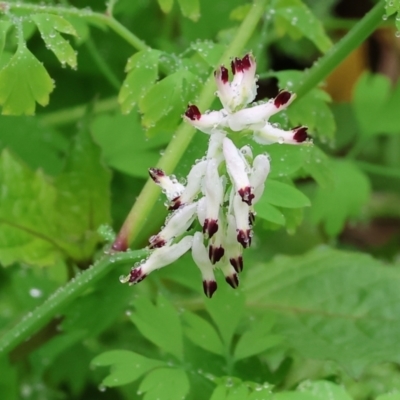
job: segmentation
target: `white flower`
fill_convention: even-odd
[[[141,281],[153,271],[159,269],[172,263],[178,259],[192,247],[193,240],[193,236],[186,236],[178,243],[156,249],[141,265],[131,270],[130,274],[125,277],[120,277],[120,281],[123,283],[135,284]]]
[[[307,127],[298,127],[286,131],[270,123],[269,118],[289,106],[296,95],[286,90],[280,91],[276,97],[266,102],[251,105],[256,95],[256,64],[253,55],[249,54],[241,58],[235,58],[231,64],[233,79],[229,81],[229,70],[223,66],[217,69],[215,76],[217,91],[223,107],[220,111],[210,111],[202,114],[196,105],[189,105],[183,117],[190,124],[210,136],[208,147],[204,157],[193,165],[183,186],[174,176],[167,176],[161,169],[151,168],[149,173],[154,182],[160,186],[169,201],[169,209],[173,211],[158,234],[151,236],[149,248],[153,250],[149,258],[136,268],[132,269],[129,275],[121,278],[121,282],[136,283],[141,281],[151,272],[172,263],[191,248],[193,260],[201,272],[204,293],[211,298],[217,287],[215,270],[220,269],[227,283],[236,288],[239,283],[238,275],[243,269],[243,250],[251,245],[255,217],[254,206],[263,194],[266,180],[270,171],[270,161],[268,155],[260,154],[254,157],[251,149],[247,144],[239,150],[229,136],[232,132],[250,131],[254,140],[262,144],[278,143],[299,144],[307,140]],[[190,228],[194,233],[186,232]]]

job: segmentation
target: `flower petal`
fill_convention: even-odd
[[[294,144],[299,144],[305,141],[308,137],[307,131],[307,127],[302,126],[294,128],[290,131],[286,131],[267,123],[264,127],[258,130],[254,131],[253,139],[258,143],[263,144],[279,143]]]
[[[182,235],[190,226],[195,218],[197,209],[197,203],[192,203],[183,206],[174,212],[166,221],[165,227],[156,235],[152,236],[149,240],[150,244],[149,248],[157,248],[162,247],[176,237]]]
[[[234,268],[239,274],[243,269],[243,258],[242,256],[243,248],[237,240],[236,225],[235,217],[231,213],[227,217],[228,222],[227,225],[227,230],[225,244],[225,251],[226,257]]]
[[[206,248],[203,243],[204,237],[202,233],[196,232],[193,237],[192,250],[192,256],[201,273],[203,281],[203,289],[207,297],[211,298],[213,294],[217,288],[217,285],[214,274],[214,269],[209,259]]]
[[[236,224],[237,240],[245,249],[251,245],[251,240],[252,234],[251,227],[249,223],[249,215],[250,209],[248,204],[242,201],[241,196],[235,193],[233,200],[233,208]]]
[[[209,134],[220,127],[226,126],[226,114],[222,111],[212,111],[202,114],[199,110],[196,105],[189,105],[184,115],[184,119],[188,122],[193,126],[203,132]]]
[[[226,162],[227,170],[235,186],[236,191],[241,195],[242,201],[251,206],[254,196],[246,170],[246,165],[243,156],[239,154],[239,151],[234,144],[228,137],[223,139],[223,151]]]
[[[149,175],[157,185],[161,187],[163,192],[167,197],[170,201],[180,196],[184,189],[184,186],[178,182],[178,181],[174,176],[170,176],[166,175],[164,171],[160,169],[156,168],[149,168]]]
[[[264,154],[261,154],[256,156],[253,162],[253,169],[249,179],[254,191],[254,198],[253,203],[255,204],[259,200],[263,193],[265,185],[265,182],[270,171],[270,161],[268,156]]]
[[[153,271],[166,266],[174,262],[178,259],[192,247],[193,240],[193,236],[186,236],[179,242],[170,246],[167,246],[154,250],[150,256],[139,267],[133,268],[128,276],[119,278],[122,283],[136,284],[141,281]]]

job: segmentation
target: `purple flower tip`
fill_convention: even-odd
[[[201,118],[201,114],[197,106],[193,105],[188,105],[187,109],[185,113],[185,116],[191,120],[198,120]]]
[[[149,243],[150,243],[149,248],[152,249],[163,247],[166,243],[166,242],[163,238],[158,235],[156,235],[151,237],[150,236]]]
[[[217,220],[213,220],[205,219],[203,227],[203,233],[207,233],[209,238],[211,238],[218,230],[218,222]]]
[[[176,210],[181,207],[182,204],[179,196],[172,200],[170,206],[169,204],[168,210]]]
[[[226,276],[225,280],[232,288],[236,289],[239,285],[238,275],[237,274],[233,274],[229,276]]]
[[[225,251],[223,247],[219,246],[220,247],[215,247],[211,245],[209,247],[209,258],[212,264],[214,264],[218,262],[224,255]]]
[[[228,69],[223,66],[221,66],[218,72],[216,70],[214,75],[221,80],[224,84],[228,83],[229,79]]]
[[[216,290],[217,290],[217,282],[215,281],[203,281],[203,288],[205,295],[209,298],[211,298]]]
[[[250,247],[251,243],[250,229],[246,230],[238,230],[237,237],[238,242],[245,248]]]
[[[159,179],[165,176],[165,174],[163,170],[156,168],[149,168],[148,172],[149,172],[150,177],[152,178],[155,183],[159,183]]]
[[[243,202],[247,203],[250,207],[252,203],[253,198],[254,200],[254,195],[252,192],[252,188],[249,186],[248,186],[238,190],[238,193],[241,197]]]
[[[274,105],[278,108],[279,108],[284,105],[289,101],[292,96],[293,95],[289,92],[285,90],[283,90],[279,92],[279,94],[275,97],[274,101]]]
[[[307,131],[307,127],[301,126],[303,127],[298,127],[293,129],[294,134],[292,139],[299,143],[304,142],[308,137]]]
[[[147,275],[145,274],[143,274],[141,266],[130,271],[129,283],[134,284],[141,282]]]
[[[234,76],[236,72],[242,72],[251,68],[251,61],[249,53],[242,58],[243,59],[237,58],[235,58],[235,59],[231,61],[231,69]]]
[[[242,256],[240,256],[236,258],[230,258],[230,263],[233,267],[237,273],[239,273],[243,271],[243,260]]]

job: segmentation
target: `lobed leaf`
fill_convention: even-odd
[[[261,385],[251,382],[242,382],[239,378],[229,377],[224,377],[220,378],[217,378],[218,386],[214,390],[210,399],[211,400],[272,400],[273,398],[270,385],[266,384],[265,385]]]
[[[140,378],[144,374],[156,368],[165,366],[165,363],[159,360],[150,359],[134,352],[126,350],[111,350],[103,353],[97,356],[92,360],[91,365],[98,367],[111,366],[110,374],[102,381],[102,385],[109,387],[119,386],[133,382]]]
[[[11,23],[10,21],[0,21],[0,58],[2,54],[4,49],[6,38],[7,33],[12,24]]]
[[[400,9],[400,0],[385,0],[385,5],[386,17],[394,14],[397,13],[397,15],[395,21],[396,26],[399,31],[400,27],[400,19],[399,15]]]
[[[2,114],[7,115],[33,115],[35,111],[36,102],[43,106],[47,105],[49,101],[49,94],[53,91],[54,83],[43,66],[27,48],[23,42],[18,47],[17,51],[6,66],[0,72],[0,103],[3,107]]]
[[[190,384],[186,373],[183,369],[169,368],[160,368],[150,372],[143,380],[140,385],[138,392],[144,392],[143,400],[154,400],[158,399],[169,400],[184,399],[188,393],[190,388]]]
[[[169,301],[163,296],[159,294],[156,304],[152,304],[150,300],[146,298],[140,298],[135,302],[136,310],[131,316],[131,320],[145,337],[163,350],[173,355],[179,360],[183,360],[183,349],[182,326],[177,312]],[[159,329],[161,325],[163,328]]]
[[[193,313],[186,311],[182,316],[185,324],[184,331],[187,337],[194,343],[200,347],[215,354],[219,355],[223,355],[223,345],[220,338],[214,328],[209,322],[197,315]]]
[[[279,336],[271,334],[271,329],[274,325],[275,317],[273,314],[268,314],[263,316],[260,320],[255,323],[247,330],[243,334],[236,345],[234,353],[234,358],[236,361],[256,355],[280,343],[281,339]]]
[[[62,65],[68,64],[72,68],[76,68],[77,64],[77,60],[76,53],[68,41],[63,38],[60,34],[61,33],[77,36],[74,26],[67,20],[61,16],[45,13],[31,15],[31,19],[35,22],[48,49],[52,51],[58,59]]]
[[[336,236],[341,232],[347,220],[350,218],[359,216],[363,207],[369,199],[371,190],[369,180],[361,170],[349,161],[333,161],[332,159],[331,164],[333,179],[333,185],[326,187],[319,187],[313,200],[313,206],[311,210],[311,214],[312,218],[315,223],[322,223],[325,230],[329,236]]]
[[[297,390],[303,393],[308,393],[313,395],[316,400],[324,400],[328,399],[335,400],[352,400],[350,396],[343,387],[329,381],[324,381],[308,381],[304,382],[299,386]]]
[[[125,69],[128,74],[120,90],[118,98],[123,113],[128,113],[139,103],[154,84],[158,77],[158,60],[162,53],[156,50],[149,49],[147,50],[139,51],[130,58]]]
[[[270,204],[286,208],[299,208],[309,206],[311,204],[308,198],[301,192],[293,186],[271,179],[266,180],[265,190],[262,197],[259,201],[264,201]]]
[[[233,291],[225,285],[221,286],[213,297],[212,301],[206,301],[205,305],[207,310],[218,329],[225,346],[229,346],[233,336],[240,321],[244,310],[244,302],[245,300],[243,294],[239,291]]]
[[[400,282],[398,270],[389,268],[367,255],[322,248],[297,257],[278,257],[270,263],[254,266],[247,273],[245,287],[248,304],[258,308],[275,312],[277,318],[273,332],[284,336],[289,346],[305,357],[323,360],[334,360],[357,377],[367,365],[384,361],[399,362],[400,346],[398,341],[400,302],[400,293],[398,289]]]
[[[171,11],[173,6],[174,2],[173,0],[158,0],[158,3],[162,11],[167,14]]]
[[[272,6],[276,13],[275,22],[278,32],[285,32],[295,38],[303,36],[312,41],[320,51],[325,53],[333,44],[325,32],[322,24],[306,5],[300,0],[276,0]]]

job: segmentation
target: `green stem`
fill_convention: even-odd
[[[70,123],[74,123],[78,120],[85,116],[85,114],[87,111],[87,104],[77,106],[48,113],[39,116],[41,123],[45,125],[56,126],[62,125]],[[119,105],[116,97],[112,97],[107,99],[97,101],[94,103],[92,113],[97,114],[115,110],[119,107]]]
[[[369,37],[372,32],[381,24],[384,11],[384,1],[382,0],[368,13],[337,43],[319,60],[314,64],[312,68],[305,74],[303,79],[293,90],[297,95],[297,99],[303,96],[322,81],[355,49],[360,46],[365,39]]]
[[[31,4],[19,2],[14,3],[4,2],[0,2],[0,11],[6,12],[25,13],[44,13],[42,12],[57,14],[57,15],[77,17],[85,19],[89,21],[94,21],[106,25],[137,50],[144,50],[148,48],[146,44],[116,20],[111,15],[94,12],[90,10],[82,10],[75,8],[52,6],[43,6],[39,4]]]
[[[151,211],[159,196],[159,189],[152,181],[148,180],[127,217],[114,245],[115,250],[124,250],[136,239],[147,219],[150,215]],[[231,57],[236,56],[242,53],[245,46],[255,29],[263,13],[265,5],[265,0],[255,0],[254,4],[239,28],[233,40],[221,58],[219,64],[227,63]],[[168,173],[172,172],[185,152],[194,134],[194,129],[188,124],[182,123],[166,149],[157,166],[157,168],[163,169]],[[211,106],[216,88],[212,75],[206,82],[200,95],[197,104],[200,110],[206,110]]]
[[[81,294],[90,287],[98,280],[119,265],[130,264],[134,261],[143,257],[148,252],[139,250],[105,257],[67,283],[66,285],[60,288],[31,313],[26,316],[23,320],[0,337],[0,354],[5,354],[14,349],[17,345],[26,340],[34,333],[48,323],[55,314],[61,311],[75,298]]]
[[[379,165],[372,164],[367,162],[357,161],[355,161],[355,164],[365,171],[372,174],[395,178],[400,179],[400,169],[397,169]]]

